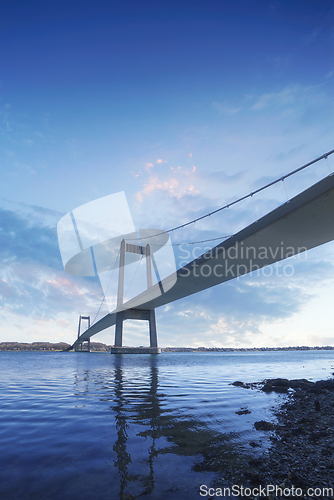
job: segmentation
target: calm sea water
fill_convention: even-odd
[[[200,498],[199,489],[200,484],[210,484],[218,477],[229,481],[242,462],[243,455],[266,449],[269,441],[266,433],[255,431],[253,425],[256,420],[272,418],[271,408],[279,403],[284,396],[235,387],[229,384],[236,380],[251,382],[273,377],[304,378],[315,380],[328,378],[334,370],[334,351],[231,353],[164,353],[160,355],[113,355],[102,353],[0,352],[1,409],[0,416],[0,496],[1,500],[60,499],[120,499],[128,500],[143,496],[147,499],[169,499]],[[239,415],[234,412],[247,408],[251,413]],[[261,447],[252,448],[249,443],[255,440]]]

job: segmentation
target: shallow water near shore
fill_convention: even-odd
[[[243,453],[258,453],[269,445],[268,433],[253,430],[254,421],[273,419],[271,408],[283,401],[285,396],[232,386],[233,381],[254,382],[274,377],[305,378],[314,381],[329,378],[334,370],[334,351],[270,351],[266,352],[194,353],[163,353],[159,355],[112,355],[103,353],[0,352],[1,380],[0,425],[0,499],[120,499],[129,500],[143,495],[147,499],[167,499],[200,498],[199,489],[200,484],[209,484],[218,476],[228,482]],[[247,410],[251,413],[235,414],[238,410]],[[255,442],[260,445],[254,448],[248,443]]]

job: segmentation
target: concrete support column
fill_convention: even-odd
[[[123,303],[124,291],[124,278],[125,256],[125,241],[124,238],[121,242],[120,249],[120,253],[119,274],[118,288],[117,303],[117,308],[118,310],[122,308]]]
[[[115,334],[115,344],[114,342],[115,347],[122,347],[122,343],[123,323],[124,315],[123,311],[120,311],[116,313],[116,317]]]
[[[156,326],[155,309],[149,311],[149,325],[150,343],[150,347],[158,347],[157,340],[157,331]],[[150,246],[148,243],[146,246],[146,260],[147,282],[147,287],[148,289],[153,286],[152,274],[152,270],[151,253]]]
[[[150,347],[158,347],[157,338],[156,320],[155,315],[155,311],[154,309],[149,311],[149,323],[150,343]]]
[[[124,318],[124,313],[120,310],[123,306],[124,288],[124,278],[125,256],[125,246],[126,244],[124,238],[121,242],[120,249],[119,277],[118,285],[117,306],[118,311],[116,314],[115,337],[115,344],[114,342],[115,347],[122,347],[123,322]]]
[[[147,243],[145,251],[146,255],[146,262],[147,280],[147,288],[153,287],[152,286],[153,282],[152,277],[152,271],[151,258],[150,245],[148,244]]]
[[[78,351],[79,349],[79,343],[78,343],[80,335],[81,323],[81,317],[82,319],[81,314],[79,317],[78,332],[77,342],[75,346],[75,351]]]

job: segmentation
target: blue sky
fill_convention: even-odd
[[[333,118],[334,104],[334,6],[332,1],[202,1],[154,2],[110,1],[24,2],[19,0],[0,2],[0,256],[0,341],[74,341],[79,314],[97,312],[103,295],[96,278],[78,278],[64,273],[56,235],[56,223],[67,212],[89,201],[124,190],[136,227],[168,229],[215,209],[245,194],[334,148]],[[333,344],[332,298],[334,293],[333,242],[308,252],[306,259],[293,259],[294,276],[248,276],[157,310],[159,345],[229,346],[322,345]],[[249,202],[172,235],[173,242],[194,241],[232,233],[334,170],[334,158],[328,159],[260,195]],[[137,345],[147,343],[147,324],[126,322],[124,343]],[[113,329],[95,336],[96,340],[113,343]],[[183,255],[176,249],[177,263]]]

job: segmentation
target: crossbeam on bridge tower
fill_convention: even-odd
[[[117,305],[116,321],[115,328],[115,346],[111,349],[111,353],[126,353],[131,352],[135,353],[139,352],[160,353],[162,349],[158,348],[155,309],[127,309],[123,310],[124,296],[125,261],[126,252],[133,253],[145,256],[146,264],[147,290],[153,286],[152,271],[152,260],[154,260],[149,243],[145,246],[132,244],[127,243],[123,238],[120,245],[120,253],[119,276],[118,284]],[[123,348],[123,322],[128,319],[143,320],[149,321],[150,348]]]

